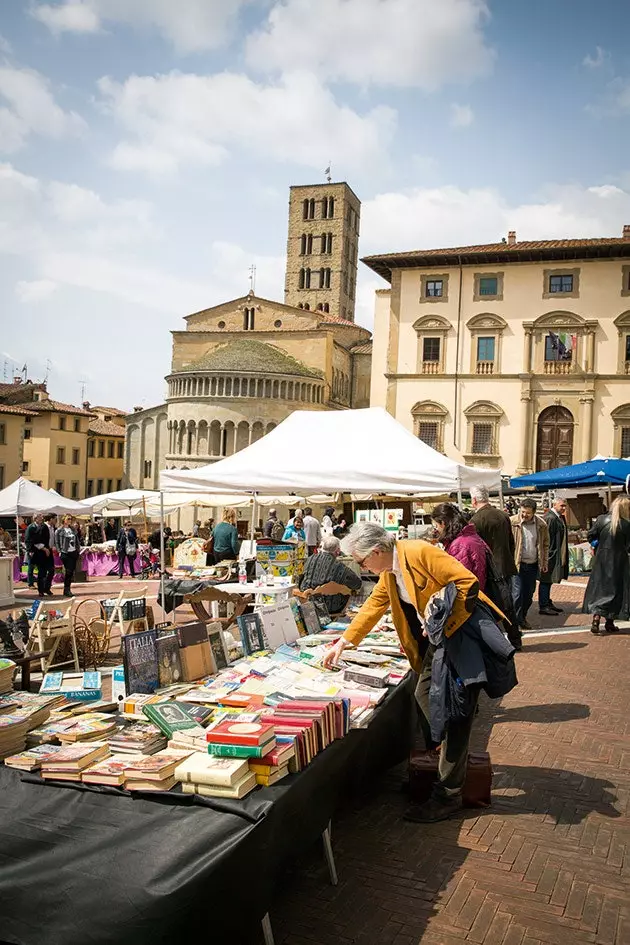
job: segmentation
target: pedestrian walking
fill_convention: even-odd
[[[119,579],[123,579],[124,573],[125,559],[129,563],[130,577],[135,577],[135,562],[138,546],[137,531],[132,527],[131,522],[127,521],[120,530],[117,538],[116,549],[118,557],[119,567]]]
[[[28,563],[27,582],[29,588],[35,588],[35,571],[38,557],[36,553],[35,542],[35,537],[40,534],[39,530],[43,524],[44,520],[43,514],[39,513],[33,517],[33,519],[26,529],[24,540],[25,549],[26,553],[25,556]]]
[[[80,541],[78,533],[71,515],[65,515],[62,520],[62,524],[55,532],[55,542],[64,567],[64,598],[73,596],[71,589],[80,550]]]
[[[615,618],[630,619],[630,495],[621,495],[613,501],[610,513],[599,516],[588,534],[589,541],[596,544],[595,554],[582,608],[583,612],[593,615],[591,629],[594,634],[619,632],[614,622]],[[600,625],[602,616],[605,620],[603,631]]]
[[[55,570],[54,553],[56,549],[55,535],[57,524],[57,516],[53,513],[49,513],[44,516],[44,526],[48,529],[49,537],[49,545],[50,554],[46,556],[44,563],[45,571],[45,579],[44,583],[46,596],[52,596],[52,587]]]
[[[538,593],[539,611],[541,615],[555,616],[563,612],[563,608],[556,606],[553,602],[551,596],[553,584],[559,584],[569,576],[568,529],[566,520],[567,504],[565,499],[556,499],[550,508],[544,516],[549,532],[549,552],[547,569],[540,573]]]
[[[536,502],[532,499],[526,498],[521,501],[519,512],[510,519],[515,545],[515,561],[517,573],[513,580],[513,598],[518,622],[521,629],[530,630],[531,626],[527,620],[527,615],[533,599],[539,573],[547,571],[548,563],[549,534],[547,525],[543,518],[536,514]]]

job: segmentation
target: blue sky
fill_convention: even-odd
[[[630,6],[621,0],[528,0],[527,4],[498,0],[182,0],[6,0],[0,6],[0,302],[3,322],[2,369],[8,377],[26,362],[32,379],[49,375],[49,389],[56,398],[78,403],[84,383],[89,401],[127,408],[161,401],[170,359],[170,330],[183,328],[183,315],[245,293],[249,264],[256,263],[258,293],[282,300],[288,187],[321,179],[330,159],[335,179],[346,179],[363,201],[361,253],[497,240],[514,228],[520,239],[617,235],[630,219],[628,128],[630,113]],[[382,283],[361,266],[357,320],[371,327],[373,291]]]

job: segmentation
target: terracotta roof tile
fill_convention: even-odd
[[[351,354],[371,354],[373,349],[372,341],[368,341],[356,345],[351,348]]]
[[[90,411],[95,412],[99,412],[107,414],[114,416],[119,416],[123,417],[128,415],[129,411],[122,410],[118,408],[105,406],[94,406],[90,405]]]
[[[83,416],[90,417],[94,416],[92,412],[72,405],[50,399],[28,402],[28,408],[36,413],[45,412],[58,412]]]
[[[25,406],[15,405],[0,404],[0,413],[8,413],[17,415],[32,416],[37,416],[37,413]]]
[[[261,374],[279,374],[321,378],[320,373],[294,358],[277,346],[251,339],[239,339],[217,347],[201,358],[173,372],[175,374],[199,371],[239,372]]]
[[[88,429],[90,434],[103,436],[124,437],[125,435],[125,427],[113,422],[96,419],[90,422]]]

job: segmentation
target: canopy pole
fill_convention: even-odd
[[[19,559],[20,553],[20,536],[19,517],[17,514],[15,519],[16,525],[16,540],[17,554]]]
[[[162,491],[160,491],[160,592],[162,604],[162,608],[164,612],[164,588],[165,566],[165,552],[164,529],[164,496]]]
[[[608,500],[608,511],[610,511],[610,509],[612,502],[612,494],[611,485],[609,482],[607,486]]]
[[[499,478],[499,495],[500,509],[503,510],[505,509],[502,478]]]
[[[254,540],[255,532],[255,520],[257,504],[257,494],[258,493],[254,492],[252,502],[251,523],[250,536],[252,541]]]

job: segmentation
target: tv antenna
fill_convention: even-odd
[[[81,403],[82,405],[85,401],[86,395],[86,383],[82,381],[81,386]]]
[[[44,383],[47,384],[48,382],[50,372],[52,368],[52,364],[49,358],[46,361],[46,371],[44,379]]]

